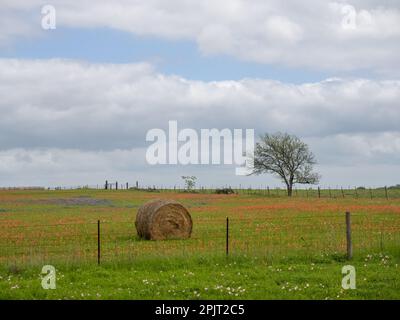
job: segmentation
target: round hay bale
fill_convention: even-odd
[[[178,202],[171,200],[156,199],[146,203],[139,208],[136,218],[135,224],[137,231],[139,237],[150,240],[179,239],[185,239],[191,237],[192,227],[192,220],[190,215],[186,208]]]

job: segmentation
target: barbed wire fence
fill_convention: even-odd
[[[184,240],[149,241],[137,239],[134,221],[119,221],[101,220],[88,223],[20,225],[3,227],[0,236],[0,264],[5,264],[70,263],[102,263],[135,260],[152,257],[196,256],[223,255],[265,256],[275,258],[292,256],[335,255],[351,258],[349,254],[349,241],[352,252],[356,255],[371,251],[381,252],[393,248],[400,248],[400,220],[396,214],[351,214],[351,226],[347,222],[345,213],[335,214],[283,217],[260,217],[194,218],[194,229],[190,239]],[[350,240],[347,234],[350,230]]]
[[[0,190],[17,190],[35,191],[52,190],[56,191],[69,190],[86,190],[131,191],[162,192],[169,192],[178,193],[187,192],[203,194],[207,194],[224,193],[224,191],[230,191],[236,194],[245,195],[270,197],[272,198],[287,197],[287,190],[279,187],[259,186],[254,187],[250,186],[245,187],[241,185],[237,186],[223,185],[225,186],[199,186],[190,190],[185,189],[182,185],[165,186],[147,185],[140,185],[138,181],[132,184],[128,182],[120,183],[118,181],[112,182],[106,180],[104,184],[90,185],[45,187],[0,187]],[[321,186],[305,188],[294,188],[292,198],[307,198],[314,199],[319,198],[328,199],[378,199],[400,199],[400,185],[388,187],[356,187],[346,186],[348,187],[338,186],[333,187],[327,186]]]

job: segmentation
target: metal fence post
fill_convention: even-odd
[[[230,255],[229,254],[229,219],[227,216],[226,221],[226,256]]]
[[[347,259],[350,260],[352,259],[353,255],[352,239],[351,234],[351,216],[350,212],[346,212],[346,231],[347,249]]]
[[[98,220],[97,227],[97,260],[99,266],[100,264],[101,254],[100,237],[100,220]]]

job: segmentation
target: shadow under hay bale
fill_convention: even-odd
[[[180,239],[186,239],[191,236],[192,228],[192,220],[190,215],[186,208],[176,201],[170,200],[157,199],[146,203],[139,208],[136,218],[135,226],[139,237],[149,240]]]

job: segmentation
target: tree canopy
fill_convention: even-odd
[[[321,176],[317,173],[313,172],[313,167],[316,163],[315,157],[309,149],[308,145],[295,136],[284,133],[277,133],[275,134],[265,134],[260,137],[260,141],[256,143],[254,155],[254,162],[252,174],[256,174],[271,173],[280,178],[285,184],[287,188],[288,196],[292,195],[293,186],[296,184],[317,184]]]

